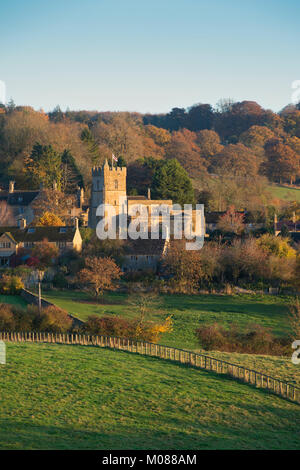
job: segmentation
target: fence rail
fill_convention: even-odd
[[[263,373],[202,354],[153,343],[128,339],[127,338],[98,335],[69,334],[37,332],[0,332],[0,340],[7,342],[26,342],[49,343],[94,346],[121,350],[164,359],[190,365],[194,367],[215,372],[215,373],[228,375],[233,378],[260,388],[265,389],[281,397],[300,404],[300,388],[279,379],[274,378]]]

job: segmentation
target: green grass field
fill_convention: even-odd
[[[271,328],[278,336],[290,332],[287,320],[289,298],[277,296],[240,295],[232,296],[203,295],[199,296],[164,295],[159,297],[158,302],[152,306],[149,317],[152,320],[160,320],[172,312],[174,325],[172,332],[163,334],[159,343],[175,347],[202,352],[197,343],[194,333],[196,327],[202,323],[211,323],[216,321],[224,324],[229,327],[232,322],[237,322],[240,326],[249,323],[258,323]],[[130,299],[124,294],[111,293],[105,296],[104,304],[85,303],[91,299],[86,293],[70,291],[51,291],[43,296],[79,318],[86,320],[89,314],[101,315],[119,315],[129,318],[138,315],[138,309],[130,303]],[[289,357],[282,357],[209,351],[205,353],[215,357],[245,366],[300,386],[300,366],[294,365]]]
[[[221,376],[156,359],[122,352],[91,347],[38,344],[11,344],[7,344],[7,364],[0,367],[1,380],[0,449],[232,449],[299,449],[300,406],[265,392]]]
[[[300,189],[287,187],[278,185],[269,185],[268,188],[269,191],[274,198],[280,199],[286,201],[296,201],[300,202]]]
[[[237,323],[242,327],[250,323],[257,323],[272,329],[276,335],[283,335],[289,333],[289,327],[287,319],[289,298],[276,296],[242,295],[231,296],[209,295],[161,295],[151,307],[149,313],[149,320],[161,321],[168,315],[172,314],[174,325],[173,332],[167,333],[163,336],[163,343],[170,346],[194,350],[199,347],[194,333],[196,328],[202,324],[216,322],[221,323],[228,327],[233,323]],[[86,293],[71,291],[52,291],[44,293],[44,297],[82,320],[86,320],[88,316],[94,314],[102,316],[107,315],[119,315],[128,318],[132,318],[139,315],[138,309],[126,294],[112,293],[105,296],[103,304],[95,303]]]
[[[22,307],[26,307],[27,303],[22,297],[15,295],[4,295],[0,294],[0,303],[4,303],[13,305],[17,305]]]

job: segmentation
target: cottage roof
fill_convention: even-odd
[[[76,230],[74,226],[60,227],[37,226],[37,227],[28,226],[24,230],[17,227],[0,227],[0,236],[4,233],[8,233],[18,242],[37,242],[46,239],[51,242],[66,241],[73,241]]]
[[[125,255],[157,255],[162,256],[166,241],[165,239],[160,239],[156,240],[150,239],[145,240],[141,239],[134,240],[128,239],[124,245],[124,249]]]
[[[8,205],[12,205],[12,206],[16,205],[27,206],[31,204],[31,203],[36,197],[39,193],[39,190],[33,191],[23,191],[19,190],[11,193],[7,191],[0,191],[0,200],[5,201],[7,201]]]

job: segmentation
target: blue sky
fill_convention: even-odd
[[[0,0],[0,79],[6,82],[7,98],[12,97],[17,104],[25,104],[48,110],[59,104],[62,108],[151,112],[166,112],[175,106],[186,107],[198,102],[215,104],[220,98],[246,99],[255,100],[265,107],[278,110],[291,101],[291,82],[300,79],[299,47],[300,43],[300,2],[296,0],[154,0],[150,1],[140,0]]]

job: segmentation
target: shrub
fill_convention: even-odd
[[[66,278],[63,273],[59,272],[54,276],[53,281],[53,285],[58,288],[65,288],[68,286],[68,282]]]
[[[2,303],[1,305],[0,303],[0,331],[11,331],[15,330],[15,321],[11,306]]]
[[[168,316],[162,324],[153,324],[149,322],[145,324],[141,324],[139,321],[136,325],[135,334],[135,339],[145,341],[156,343],[160,339],[161,334],[172,331],[173,322],[171,316]]]
[[[69,316],[67,312],[55,306],[50,306],[43,309],[40,315],[35,318],[35,322],[38,330],[48,332],[60,333],[64,333],[71,330],[72,326],[72,320]]]
[[[4,274],[1,278],[0,281],[0,292],[4,294],[10,295],[14,295],[20,292],[21,289],[24,288],[24,285],[21,278],[19,276],[11,275]]]
[[[225,329],[225,327],[216,323],[212,324],[214,325],[203,326],[197,329],[195,333],[202,348],[206,350],[217,350],[231,352],[238,352],[252,354],[268,354],[272,355],[289,354],[290,346],[289,338],[274,338],[273,334],[267,329],[260,325],[252,324],[245,328],[247,329],[240,330],[237,325],[231,325],[230,329]]]
[[[18,331],[31,331],[36,329],[36,318],[37,318],[39,314],[38,307],[33,305],[27,305],[26,311],[24,308],[16,306],[13,307],[13,311],[15,323],[15,330]]]
[[[125,337],[132,337],[134,333],[134,329],[133,322],[119,317],[100,317],[93,315],[89,316],[84,326],[83,325],[84,332],[91,334],[98,335],[118,336]]]
[[[126,319],[118,317],[100,317],[93,315],[88,317],[88,319],[82,328],[82,331],[89,334],[98,335],[117,336],[144,341],[157,342],[161,334],[172,330],[172,321],[171,317],[167,317],[165,321],[161,324],[157,324],[150,322],[143,322],[139,319],[126,320]]]

